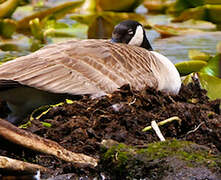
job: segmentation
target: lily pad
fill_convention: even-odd
[[[170,0],[150,0],[152,1],[148,0],[145,0],[143,3],[143,5],[149,10],[147,11],[152,11],[163,12],[169,7],[174,4],[174,1]]]
[[[207,62],[200,60],[189,60],[191,61],[186,61],[175,64],[176,67],[179,72],[182,76],[185,75],[189,74],[193,72],[197,72],[201,70],[203,67],[207,65]]]
[[[83,24],[85,24],[89,25],[95,20],[99,13],[98,14],[94,13],[86,14],[75,13],[71,15],[70,18],[79,22]]]
[[[88,25],[83,24],[71,19],[69,18],[71,17],[67,17],[57,20],[51,19],[53,20],[46,20],[44,30],[44,36],[49,37],[75,37],[83,39],[87,38]]]
[[[10,17],[11,15],[15,10],[19,4],[19,0],[8,0],[6,1],[1,4],[0,5],[0,18]]]
[[[173,21],[174,22],[180,22],[185,21],[190,19],[205,20],[206,18],[206,12],[204,7],[202,6],[198,6],[200,7],[192,8],[188,9],[182,12],[179,16],[174,18]]]
[[[98,0],[84,0],[84,1],[83,5],[76,9],[75,12],[79,14],[89,14],[97,12],[96,11],[96,7],[97,3],[96,1]]]
[[[199,60],[208,61],[209,60],[211,56],[207,53],[197,50],[189,50],[189,55],[188,53],[189,59],[194,60]]]
[[[87,25],[80,24],[76,24],[76,25],[69,28],[61,28],[57,29],[51,28],[44,31],[44,35],[47,37],[75,37],[83,39],[87,38],[88,25],[87,27]]]
[[[186,9],[191,8],[193,8],[204,5],[204,0],[177,0],[173,7],[176,12],[181,12]]]
[[[221,1],[219,0],[204,0],[205,4],[221,4]]]
[[[217,24],[221,24],[221,5],[214,5],[206,4],[208,5],[200,6],[195,8],[191,8],[184,11],[177,17],[172,20],[175,22],[179,22],[191,19],[206,20],[210,21]]]
[[[117,0],[97,0],[97,7],[98,5],[100,9],[106,11],[122,11],[126,12],[125,11],[129,12],[134,10],[137,6],[143,2],[143,0],[119,0],[121,1]]]
[[[14,20],[8,19],[3,19],[1,20],[0,21],[0,35],[5,38],[11,38],[11,37],[15,31],[16,29],[16,22]]]
[[[174,27],[184,28],[193,29],[197,29],[209,31],[216,30],[216,25],[214,23],[207,21],[203,20],[199,20],[191,19],[183,22],[175,23],[174,22],[169,24],[170,25]]]
[[[217,55],[209,60],[207,65],[203,67],[200,71],[201,72],[205,73],[212,76],[216,76],[218,77],[220,76],[220,72],[221,70],[219,66],[219,62],[221,61],[221,54],[217,54]]]
[[[206,5],[205,7],[207,11],[207,14],[209,21],[213,22],[217,24],[221,24],[221,5]]]
[[[38,18],[39,20],[43,20],[41,19],[51,16],[49,17],[53,17],[53,19],[57,19],[62,17],[66,14],[79,6],[83,3],[83,0],[79,0],[77,1],[71,2],[67,2],[58,6],[51,8],[38,12],[35,13],[22,19],[18,21],[18,24],[17,29],[25,29],[29,28],[29,21],[33,19]]]
[[[104,11],[95,13],[87,14],[75,14],[71,16],[71,18],[79,22],[87,24],[89,26],[88,33],[88,38],[110,38],[112,33],[112,31],[115,25],[122,21],[127,19],[131,19],[139,21],[141,24],[146,25],[147,25],[147,22],[145,16],[140,14],[132,13],[125,13],[109,12]]]
[[[166,37],[175,36],[189,34],[202,32],[200,30],[194,29],[183,28],[170,26],[166,25],[154,25],[153,28],[154,29],[160,33],[162,37]]]
[[[209,98],[213,100],[214,99],[221,98],[221,79],[217,77],[211,76],[207,74],[203,73],[197,73],[198,75],[199,81],[200,79],[200,83],[202,87],[202,88],[206,89],[208,92],[207,94]]]

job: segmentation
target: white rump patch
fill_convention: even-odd
[[[143,42],[144,34],[143,35],[144,31],[143,33],[143,28],[140,24],[138,27],[137,25],[136,31],[134,35],[131,40],[130,40],[128,44],[130,45],[141,46],[142,42]]]
[[[35,180],[40,180],[41,179],[40,176],[40,171],[38,170],[36,175],[34,176]]]
[[[160,83],[158,89],[159,90],[164,90],[168,92],[171,92],[175,94],[178,94],[181,86],[181,79],[179,73],[176,68],[174,64],[166,57],[159,53],[154,51],[149,51],[153,54],[154,54],[157,59],[155,60],[160,60],[163,65],[164,66],[160,68],[162,73],[160,77],[164,78],[162,79],[160,79]],[[164,69],[166,70],[163,70]]]

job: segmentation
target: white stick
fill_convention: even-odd
[[[165,141],[165,139],[161,132],[157,123],[155,122],[157,121],[151,121],[151,125],[154,130],[159,138],[161,142],[162,141]]]

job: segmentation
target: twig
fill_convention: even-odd
[[[165,141],[165,139],[161,132],[157,123],[155,122],[157,121],[151,121],[151,125],[154,130],[159,138],[161,142],[162,141]]]
[[[18,160],[10,158],[4,156],[0,156],[0,169],[3,169],[13,171],[23,171],[32,173],[36,173],[39,169],[42,172],[47,172],[51,171],[49,169],[42,166],[30,163],[25,162]]]
[[[133,98],[135,99],[128,104],[129,106],[135,103],[136,102],[136,98]]]
[[[187,132],[186,135],[187,135],[194,132],[198,130],[203,123],[204,125],[204,122],[201,122],[196,128]]]
[[[177,121],[180,123],[181,123],[181,119],[179,117],[175,116],[170,118],[169,118],[165,120],[158,122],[157,125],[160,126],[168,123],[176,120]],[[152,126],[149,126],[145,127],[142,131],[144,132],[152,129]]]
[[[5,120],[1,119],[0,120],[0,136],[1,136],[10,141],[30,149],[48,154],[53,155],[65,161],[71,162],[73,163],[77,163],[89,165],[96,166],[98,160],[89,156],[79,153],[75,153],[67,150],[54,141],[46,139],[26,131],[18,128]]]

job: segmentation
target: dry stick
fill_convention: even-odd
[[[158,123],[156,124],[159,126],[163,125],[176,120],[177,120],[180,124],[181,120],[179,117],[175,116],[170,118],[169,118]],[[152,126],[149,126],[145,127],[142,131],[144,132],[152,129]]]
[[[165,139],[161,132],[157,123],[155,122],[157,121],[151,121],[151,125],[154,130],[161,141],[165,141]]]
[[[18,160],[10,158],[4,156],[0,156],[0,168],[3,169],[9,170],[12,171],[26,171],[24,172],[36,173],[39,169],[42,172],[49,172],[50,170],[42,166],[30,163],[25,162]]]
[[[196,131],[200,128],[200,126],[204,124],[204,122],[201,122],[196,128],[192,130],[187,132],[186,135],[187,135]]]
[[[79,153],[75,153],[67,150],[61,146],[56,142],[41,137],[26,131],[18,128],[5,120],[1,119],[0,120],[0,136],[1,136],[10,141],[30,149],[41,152],[58,157],[58,158],[68,162],[77,163],[88,165],[96,166],[98,161],[98,160],[89,156]]]

